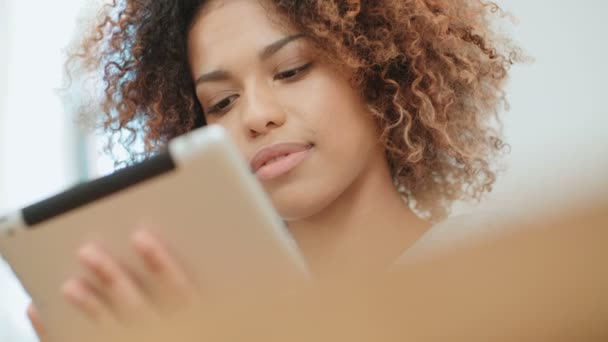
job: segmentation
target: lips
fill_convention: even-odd
[[[273,178],[287,172],[301,162],[306,156],[308,151],[312,148],[312,144],[298,143],[279,143],[263,148],[257,152],[250,162],[251,169],[258,177],[266,179]]]

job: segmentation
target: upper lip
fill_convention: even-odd
[[[307,150],[312,146],[311,144],[295,142],[288,143],[278,143],[267,146],[260,149],[253,157],[250,162],[251,171],[256,172],[260,168],[266,163],[274,158],[281,156],[287,155]]]

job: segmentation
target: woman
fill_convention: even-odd
[[[404,0],[400,1],[310,0],[125,1],[106,7],[100,22],[88,36],[71,62],[80,63],[89,70],[102,70],[106,87],[103,102],[104,129],[114,137],[126,130],[133,134],[122,141],[132,154],[133,161],[162,149],[168,140],[204,124],[219,124],[227,129],[289,227],[318,278],[339,274],[387,268],[426,232],[448,215],[450,205],[456,200],[479,199],[495,182],[494,160],[503,148],[497,115],[504,100],[503,87],[516,54],[504,39],[491,32],[489,15],[499,8],[474,0]],[[188,278],[161,243],[143,229],[133,237],[133,245],[159,281],[143,286],[95,243],[82,246],[80,257],[85,270],[108,286],[95,289],[83,279],[68,279],[63,289],[66,298],[94,320],[115,317],[125,319],[154,302],[189,288]],[[145,151],[137,151],[131,144],[139,136],[145,143]],[[35,310],[29,310],[36,326]]]

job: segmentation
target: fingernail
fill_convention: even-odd
[[[83,289],[80,285],[78,281],[74,280],[70,280],[63,284],[61,290],[64,296],[69,300],[77,304],[84,302],[86,295]]]
[[[155,245],[155,241],[150,234],[150,233],[145,230],[139,230],[134,233],[132,238],[134,243],[135,243],[141,247],[151,247]]]
[[[80,257],[86,261],[93,263],[94,263],[99,260],[99,253],[97,249],[97,247],[92,244],[87,244],[80,249],[79,253]]]

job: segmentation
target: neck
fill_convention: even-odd
[[[417,216],[410,208],[395,188],[386,162],[372,163],[380,167],[370,168],[330,205],[321,212],[304,220],[289,222],[289,228],[307,259],[312,272],[322,277],[336,274],[369,272],[387,267],[425,232],[429,224]]]

